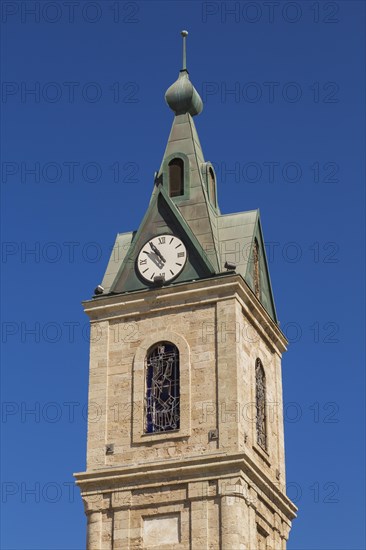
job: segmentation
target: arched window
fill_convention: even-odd
[[[214,172],[210,166],[208,173],[209,194],[210,200],[212,204],[212,205],[216,207],[216,188]]]
[[[180,429],[180,395],[179,372],[179,350],[175,345],[169,342],[161,342],[151,347],[146,358],[146,392],[145,415],[146,422],[145,433],[152,433],[171,431]]]
[[[266,387],[265,374],[263,366],[260,359],[258,358],[255,365],[256,393],[256,436],[257,444],[261,446],[263,449],[267,450],[266,416]]]
[[[259,245],[257,240],[255,237],[253,252],[253,270],[254,288],[254,292],[257,298],[260,299],[260,273],[259,252]]]
[[[180,196],[184,194],[184,161],[180,158],[175,158],[169,162],[169,196],[171,197]]]

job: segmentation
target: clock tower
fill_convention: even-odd
[[[287,342],[278,325],[258,209],[222,215],[218,205],[215,170],[212,164],[205,160],[193,119],[203,108],[201,98],[191,82],[186,66],[185,44],[187,32],[183,31],[183,65],[177,80],[166,92],[166,102],[175,115],[159,172],[155,175],[150,203],[138,230],[117,235],[116,242],[101,285],[96,288],[94,297],[83,304],[91,323],[87,471],[75,475],[83,500],[87,517],[87,550],[165,549],[208,550],[284,550],[296,508],[285,494],[285,470],[281,360]]]

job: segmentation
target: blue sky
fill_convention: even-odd
[[[217,168],[219,202],[223,214],[260,207],[278,316],[291,344],[283,360],[288,494],[300,508],[288,544],[289,550],[360,550],[364,548],[364,277],[364,74],[365,2],[114,2],[106,1],[76,3],[73,9],[62,2],[2,2],[2,152],[2,400],[2,549],[82,549],[85,544],[85,521],[79,491],[73,488],[72,473],[85,469],[88,366],[88,323],[80,304],[101,280],[116,233],[136,229],[146,209],[173,118],[164,101],[164,92],[177,77],[181,58],[180,29],[188,28],[188,69],[206,105],[196,124],[206,158]]]

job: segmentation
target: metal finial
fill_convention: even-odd
[[[183,38],[183,65],[182,70],[186,70],[186,38],[188,35],[188,31],[184,30],[181,31],[181,35]]]

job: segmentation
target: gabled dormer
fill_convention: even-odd
[[[165,95],[166,102],[175,115],[159,170],[154,178],[152,195],[146,214],[137,231],[118,235],[103,282],[104,294],[135,291],[153,286],[156,275],[160,285],[175,284],[214,276],[231,270],[240,274],[272,318],[276,321],[276,315],[258,210],[233,214],[221,215],[218,203],[216,174],[212,163],[205,159],[193,118],[203,111],[203,103],[197,91],[191,82],[186,65],[186,34],[183,30],[183,63],[177,79],[168,89]],[[179,271],[163,269],[167,264],[157,257],[156,269],[149,269],[146,274],[153,278],[146,280],[139,270],[139,255],[142,249],[150,240],[159,235],[179,238],[187,253],[187,260]],[[145,253],[155,244],[151,241]],[[149,257],[154,258],[154,250]]]

